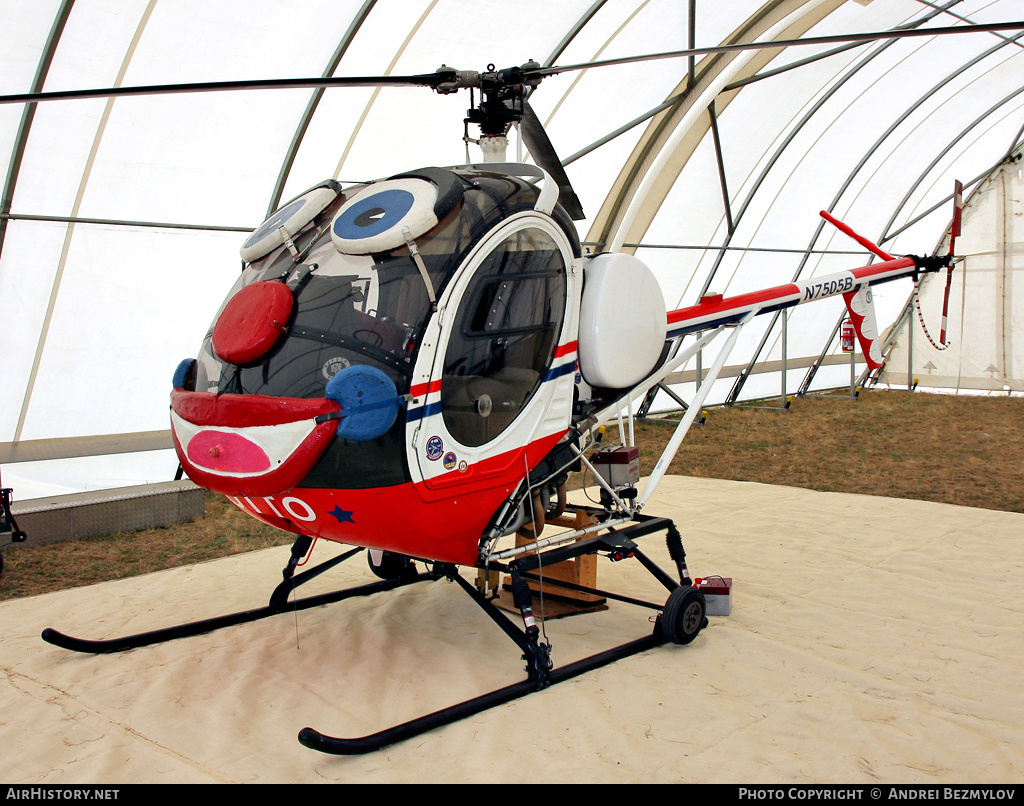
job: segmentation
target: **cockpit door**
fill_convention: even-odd
[[[454,490],[498,486],[522,478],[532,464],[544,455],[569,425],[576,365],[577,290],[571,247],[562,230],[550,219],[531,212],[512,217],[485,239],[464,262],[430,330],[437,342],[430,365],[429,380],[413,387],[420,395],[409,409],[409,442],[425,489],[450,495]]]

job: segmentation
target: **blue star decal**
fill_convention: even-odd
[[[347,522],[354,523],[353,516],[353,511],[347,511],[340,508],[337,504],[334,509],[329,514],[336,518],[339,524]]]

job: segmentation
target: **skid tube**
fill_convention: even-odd
[[[469,717],[622,659],[667,643],[688,644],[708,623],[703,595],[691,585],[679,533],[671,520],[636,515],[634,524],[565,546],[526,556],[506,564],[490,563],[487,570],[510,573],[513,597],[526,628],[519,627],[450,565],[446,572],[522,650],[528,679],[492,691],[372,734],[356,738],[343,738],[326,735],[308,726],[298,733],[298,741],[308,748],[335,755],[356,755],[368,753]],[[530,580],[543,579],[545,585],[590,593],[656,610],[658,614],[651,634],[557,668],[551,662],[549,645],[541,643],[532,610]],[[534,571],[558,562],[596,553],[605,554],[614,561],[635,557],[670,593],[667,603],[658,604],[623,596],[610,592],[537,576]],[[662,530],[666,531],[669,554],[677,567],[679,579],[674,579],[638,548],[633,539]]]
[[[250,622],[287,612],[291,613],[358,596],[365,596],[417,582],[438,579],[437,575],[431,572],[417,573],[411,563],[400,577],[289,601],[288,597],[297,587],[361,552],[363,548],[355,548],[296,575],[293,570],[308,551],[312,541],[308,537],[300,536],[292,547],[290,560],[283,572],[284,579],[272,593],[267,606],[112,639],[94,640],[72,637],[49,627],[43,630],[41,636],[44,641],[64,649],[84,653],[98,654],[119,652],[210,632],[227,627]]]

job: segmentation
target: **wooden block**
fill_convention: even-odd
[[[546,597],[556,597],[561,600],[583,604],[589,610],[595,605],[603,605],[606,601],[604,597],[557,586],[551,581],[558,580],[593,588],[597,588],[597,555],[590,554],[561,562],[548,566],[542,566],[537,573],[545,579],[543,591]],[[557,518],[550,520],[548,524],[578,530],[584,529],[594,524],[595,520],[583,509],[572,512],[567,511]],[[526,545],[534,541],[533,533],[525,534],[521,532],[516,535],[516,546]],[[540,593],[541,583],[530,580],[529,584],[533,593]],[[504,583],[504,588],[509,589],[511,584],[510,578],[506,576]]]

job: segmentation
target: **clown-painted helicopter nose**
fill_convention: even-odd
[[[387,551],[469,564],[477,562],[479,537],[498,508],[521,481],[524,466],[533,468],[565,435],[573,417],[582,253],[571,220],[555,203],[558,187],[537,168],[483,165],[450,169],[427,168],[344,190],[331,182],[309,190],[257,229],[241,248],[247,265],[219,313],[198,358],[181,366],[172,401],[172,421],[181,464],[195,481],[229,496],[245,510],[275,525]],[[398,516],[401,528],[384,527]]]

